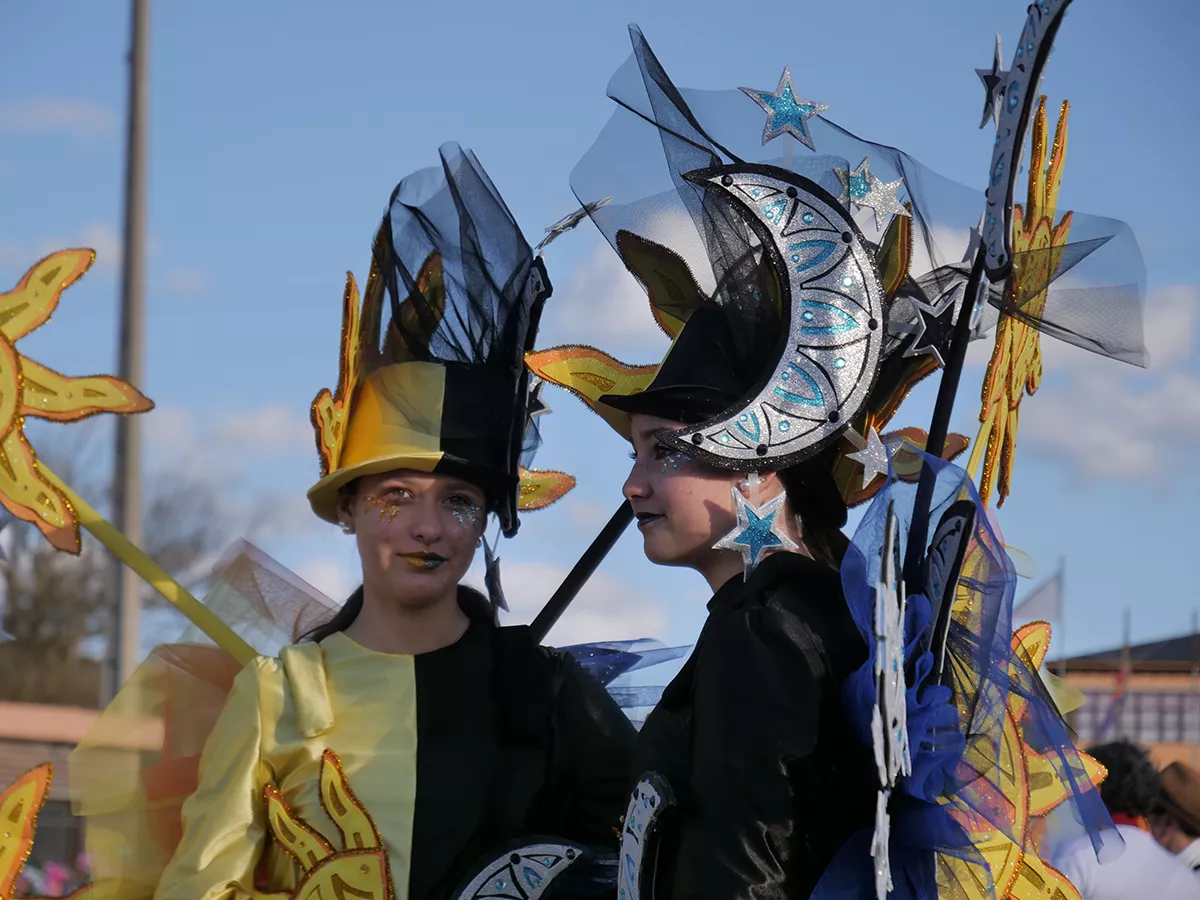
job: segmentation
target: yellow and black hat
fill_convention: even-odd
[[[322,390],[312,402],[312,417],[321,463],[321,478],[307,494],[316,515],[335,522],[338,492],[358,477],[400,468],[457,474],[482,486],[506,536],[516,533],[519,510],[542,508],[565,494],[575,483],[567,474],[526,469],[538,442],[535,416],[541,407],[522,358],[533,346],[541,310],[552,289],[542,261],[533,254],[506,205],[474,155],[453,143],[440,148],[441,166],[413,173],[396,186],[374,244],[372,268],[361,301],[353,275],[348,274],[344,303],[339,379],[336,391]]]

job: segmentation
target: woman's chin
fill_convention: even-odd
[[[425,571],[415,570],[390,572],[387,581],[388,593],[403,605],[416,607],[432,605],[443,599],[450,593],[456,594],[457,584],[452,572],[436,570]]]
[[[657,565],[670,566],[675,566],[684,564],[678,549],[665,533],[645,532],[643,536],[643,544],[644,554],[649,561]]]

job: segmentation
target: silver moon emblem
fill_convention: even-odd
[[[795,464],[818,452],[841,434],[865,403],[878,368],[886,327],[883,297],[873,256],[844,207],[818,184],[791,172],[772,166],[741,164],[692,172],[684,176],[729,203],[753,227],[779,276],[786,341],[781,341],[779,356],[754,398],[731,414],[663,436],[670,443],[716,466],[744,469],[776,469]]]

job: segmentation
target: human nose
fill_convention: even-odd
[[[644,469],[639,462],[635,461],[623,485],[622,490],[623,495],[627,500],[642,499],[649,497],[652,492],[648,480],[645,476]]]
[[[422,543],[431,544],[439,540],[444,534],[444,526],[438,505],[426,497],[416,503],[410,529],[413,538]]]

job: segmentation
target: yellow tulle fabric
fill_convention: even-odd
[[[180,844],[182,804],[198,786],[201,753],[217,726],[241,666],[191,626],[176,643],[157,647],[137,670],[71,755],[68,781],[75,814],[85,818],[87,850],[91,863],[96,900],[146,900],[154,896],[166,866]],[[216,566],[216,582],[202,602],[265,658],[276,657],[302,635],[331,616],[338,606],[249,544],[241,542]],[[255,662],[255,672],[270,660]]]
[[[228,701],[202,755],[198,788],[183,806],[183,838],[154,896],[163,900],[209,900],[254,897],[256,869],[266,853],[265,886],[269,891],[290,891],[296,885],[297,869],[290,856],[267,838],[263,791],[269,782],[277,785],[293,813],[330,839],[339,832],[320,804],[319,781],[322,753],[329,748],[338,753],[345,775],[372,816],[387,849],[397,898],[406,898],[416,791],[416,690],[413,657],[369,652],[342,634],[334,634],[319,645],[276,659],[258,659],[236,676]]]

